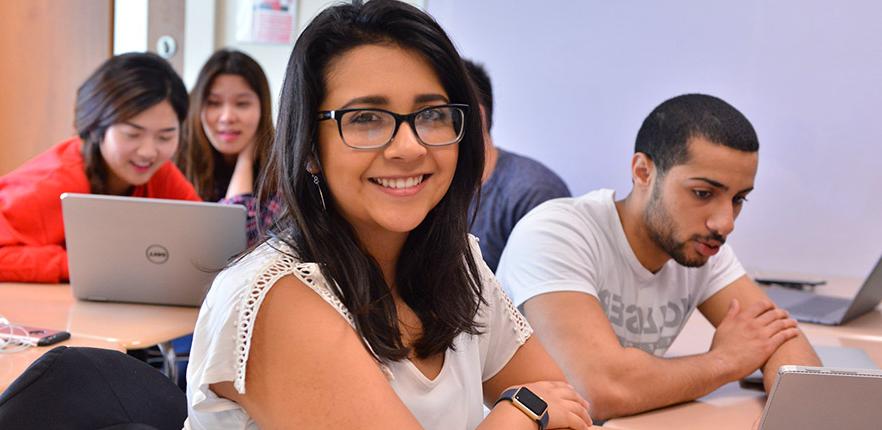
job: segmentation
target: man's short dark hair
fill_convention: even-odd
[[[759,142],[754,128],[743,114],[731,105],[717,97],[701,94],[686,94],[669,99],[654,109],[643,122],[636,139],[635,151],[648,155],[655,165],[660,176],[666,173],[671,167],[688,162],[688,140],[700,136],[714,143],[745,152],[756,152],[759,148]]]
[[[493,118],[493,97],[492,84],[490,78],[483,65],[474,62],[468,59],[463,59],[467,70],[477,90],[479,100],[486,114],[487,129],[488,131],[492,128]]]

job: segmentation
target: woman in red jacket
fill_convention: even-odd
[[[67,257],[65,249],[60,195],[65,192],[191,200],[200,200],[192,186],[170,160],[178,147],[181,124],[186,115],[188,104],[186,89],[180,78],[167,62],[154,54],[132,53],[113,57],[100,66],[78,89],[75,110],[75,127],[78,135],[51,148],[0,179],[0,281],[35,282],[62,282],[68,279]]]

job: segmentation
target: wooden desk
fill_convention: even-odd
[[[115,343],[126,349],[137,349],[156,345],[192,333],[198,314],[198,308],[190,307],[90,302],[75,300],[68,284],[22,284],[0,283],[0,313],[10,321],[16,324],[66,330],[76,337],[89,338]]]
[[[725,385],[712,393],[695,401],[621,418],[609,420],[602,426],[606,428],[634,430],[675,428],[684,430],[713,428],[720,430],[751,429],[761,414],[766,400],[765,392],[741,388],[736,381]],[[842,326],[833,327],[810,324],[799,324],[813,345],[853,347],[863,349],[882,369],[882,311],[876,310]],[[669,349],[668,356],[678,356],[704,352],[708,350],[714,333],[714,327],[696,310],[687,322],[684,329]],[[817,293],[848,297],[855,294],[860,285],[860,280],[839,278],[828,281],[828,285],[818,287]]]
[[[709,395],[696,401],[655,410],[632,416],[610,420],[604,424],[603,428],[635,430],[656,430],[660,429],[703,430],[707,429],[724,430],[730,429],[747,430],[752,429],[755,422],[761,415],[765,400],[765,395],[761,392],[741,389],[737,383],[730,383],[720,388]]]
[[[69,284],[28,284],[0,283],[0,314],[15,324],[70,331],[72,338],[60,345],[100,347],[122,351],[160,345],[167,363],[166,372],[173,377],[177,375],[174,364],[174,353],[168,342],[173,339],[190,334],[194,329],[199,309],[194,307],[187,307],[107,303],[78,301],[72,295]],[[10,354],[0,354],[0,392],[31,363],[53,347],[43,347]]]

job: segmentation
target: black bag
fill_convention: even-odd
[[[32,364],[0,396],[0,429],[8,430],[27,429],[65,429],[162,430],[169,429],[180,430],[187,415],[186,396],[175,384],[151,366],[123,353],[104,349],[60,346],[49,351]]]

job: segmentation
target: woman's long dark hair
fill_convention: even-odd
[[[356,329],[381,359],[400,360],[408,356],[410,349],[403,343],[394,301],[378,264],[361,245],[352,227],[339,212],[323,179],[321,185],[327,209],[323,209],[320,194],[305,166],[314,151],[317,139],[318,109],[326,95],[326,78],[330,62],[356,47],[371,44],[395,46],[417,53],[432,67],[452,103],[465,103],[472,107],[467,114],[464,136],[459,145],[459,154],[455,173],[447,193],[408,236],[396,264],[396,292],[422,322],[422,334],[412,345],[415,356],[424,358],[452,348],[455,337],[461,333],[478,334],[481,329],[474,319],[484,298],[477,263],[471,253],[468,237],[468,210],[471,199],[479,189],[485,159],[478,104],[461,58],[443,29],[427,14],[412,6],[393,0],[373,0],[363,4],[359,1],[326,9],[315,18],[297,40],[288,64],[282,92],[275,144],[270,156],[266,181],[279,192],[289,211],[273,228],[297,251],[301,260],[319,263],[324,276],[355,319]],[[261,199],[266,192],[261,185]]]
[[[218,75],[226,74],[241,76],[258,97],[261,113],[256,132],[255,178],[266,164],[267,154],[272,143],[274,131],[272,120],[271,96],[267,79],[260,65],[248,55],[236,50],[223,49],[214,53],[202,67],[190,96],[190,107],[182,135],[181,147],[176,156],[176,163],[204,201],[215,201],[224,197],[225,190],[218,190],[216,173],[220,168],[228,170],[227,175],[232,175],[232,168],[222,168],[222,155],[211,144],[205,133],[201,116],[202,110],[212,85]]]
[[[168,62],[155,54],[147,53],[128,53],[115,56],[104,62],[77,90],[74,125],[80,138],[83,142],[82,152],[84,159],[85,171],[90,183],[91,192],[97,194],[107,194],[108,168],[100,152],[100,146],[107,130],[111,125],[125,121],[164,101],[168,101],[178,117],[179,124],[186,117],[188,104],[186,88],[183,82]]]

